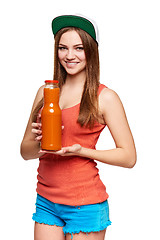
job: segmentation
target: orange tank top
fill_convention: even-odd
[[[76,156],[60,156],[52,154],[44,154],[39,160],[37,189],[37,193],[51,201],[56,203],[75,206],[80,205],[93,204],[105,201],[108,197],[105,186],[102,182],[99,176],[99,171],[97,167],[97,163],[92,159]],[[79,144],[83,147],[87,148],[94,149],[100,134],[106,125],[101,124],[96,122],[93,129],[82,127],[77,123],[77,119],[79,114],[79,109],[80,103],[72,107],[68,108],[62,110],[62,124],[64,128],[62,132],[62,147],[69,146],[75,144]],[[106,86],[100,83],[98,94],[103,90]]]

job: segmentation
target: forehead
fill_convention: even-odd
[[[71,31],[68,31],[62,34],[62,35],[60,39],[59,44],[70,45],[82,44],[82,41],[78,33],[74,30],[69,30]]]

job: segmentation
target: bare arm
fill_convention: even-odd
[[[105,89],[100,93],[99,101],[100,111],[103,117],[104,121],[107,125],[110,131],[115,143],[116,147],[115,149],[107,150],[95,150],[82,147],[80,145],[76,144],[72,146],[66,147],[56,153],[64,156],[71,155],[76,155],[89,158],[94,159],[107,164],[124,167],[131,168],[135,165],[136,161],[136,151],[134,141],[132,135],[126,116],[123,106],[119,97],[115,92],[109,89]]]
[[[25,132],[20,148],[21,155],[25,160],[34,159],[41,157],[45,153],[39,153],[40,147],[40,141],[36,140],[38,141],[35,140],[36,136],[36,132],[40,131],[37,124],[37,131],[35,126],[34,125],[35,129],[32,129],[32,113],[34,109],[38,102],[42,99],[43,95],[43,90],[44,86],[43,86],[41,87],[40,87],[35,98],[31,112],[27,126]]]
[[[126,167],[130,168],[134,166],[136,162],[136,151],[134,141],[132,135],[126,116],[122,103],[118,95],[113,91],[109,89],[104,89],[100,95],[100,97],[99,101],[100,107],[104,120],[108,127],[114,140],[116,147],[115,149],[107,150],[95,150],[83,148],[78,152],[82,156],[86,156],[99,161],[105,163],[117,166]]]

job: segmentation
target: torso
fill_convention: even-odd
[[[65,109],[70,108],[79,104],[80,104],[82,95],[83,88],[81,87],[74,88],[68,87],[64,85],[62,88],[59,101],[59,105],[61,109]],[[103,110],[106,106],[105,107],[105,102],[103,100],[103,95],[107,93],[105,92],[108,91],[108,88],[106,88],[102,90],[101,93],[98,98],[99,110],[99,123],[101,124],[105,124],[105,122],[103,116]],[[39,98],[39,102],[43,97],[43,90],[45,86],[43,85],[41,88],[41,92]]]
[[[65,109],[70,108],[79,104],[80,104],[83,90],[83,88],[77,87],[72,88],[64,85],[62,88],[60,96],[59,104],[61,109]],[[101,99],[101,93],[99,97],[98,96],[99,112],[99,123],[101,124],[105,124],[104,118],[103,117],[103,113],[102,111],[103,107],[102,105],[104,104],[102,100]]]
[[[93,204],[105,201],[108,197],[105,186],[101,180],[99,176],[98,170],[96,166],[96,162],[92,159],[78,156],[60,156],[48,153],[44,155],[40,158],[40,163],[38,169],[38,174],[37,193],[51,201],[56,203],[70,205],[80,205]],[[77,122],[79,112],[80,99],[75,99],[79,101],[75,102],[74,101],[74,105],[60,105],[63,107],[62,114],[62,124],[64,127],[62,135],[62,147],[71,146],[75,144],[79,144],[85,148],[96,149],[96,144],[101,133],[106,125],[96,122],[93,129],[82,127]],[[99,89],[100,96],[104,88],[106,89],[105,85],[101,85]],[[103,103],[103,100],[98,101]],[[60,102],[62,104],[66,102]]]
[[[60,108],[63,109],[69,108],[74,106],[80,103],[81,101],[82,93],[83,89],[81,88],[76,87],[72,88],[69,87],[64,85],[62,88],[59,101]]]

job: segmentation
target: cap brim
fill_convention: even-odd
[[[59,16],[53,19],[52,24],[52,29],[54,36],[58,33],[57,32],[63,28],[68,27],[76,27],[81,29],[85,31],[97,42],[96,36],[96,32],[94,27],[92,23],[88,20],[85,18],[79,16],[71,15],[62,15],[64,16]]]

